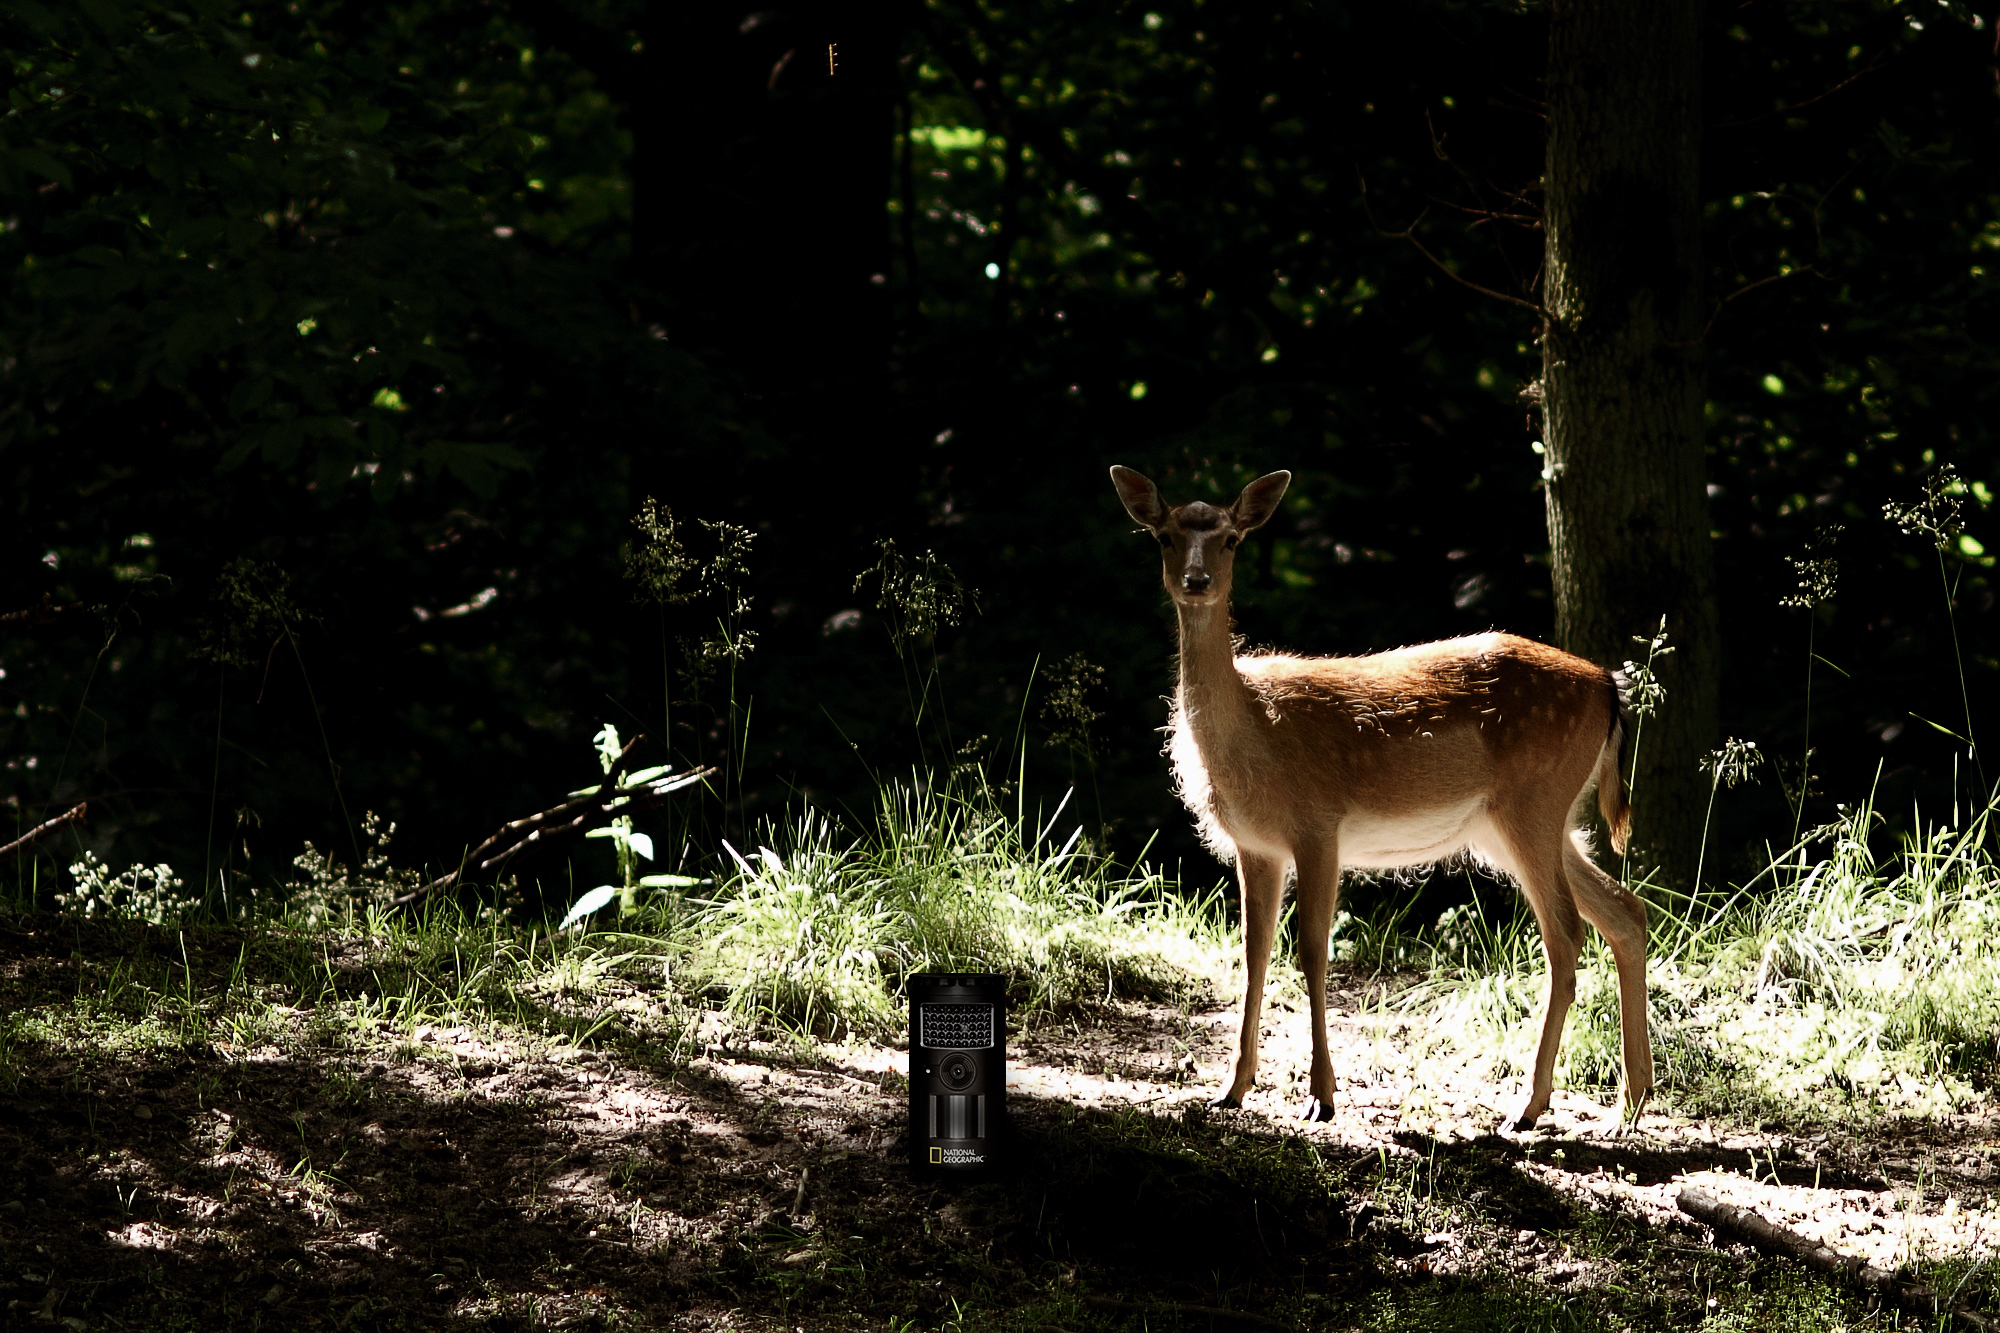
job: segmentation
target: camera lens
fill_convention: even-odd
[[[975,1077],[975,1068],[971,1059],[961,1054],[946,1057],[939,1067],[939,1079],[949,1088],[956,1090],[968,1087]]]

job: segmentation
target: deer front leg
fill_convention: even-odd
[[[1299,961],[1309,999],[1312,1029],[1312,1055],[1308,1099],[1303,1109],[1302,1118],[1318,1121],[1331,1121],[1335,1082],[1326,1029],[1326,980],[1330,933],[1339,897],[1340,867],[1337,844],[1302,851],[1297,860],[1297,905]]]
[[[1237,1057],[1228,1090],[1210,1105],[1225,1108],[1238,1108],[1254,1083],[1259,1057],[1259,1033],[1262,1001],[1282,897],[1284,866],[1280,861],[1238,850],[1237,859],[1245,951],[1246,979]]]

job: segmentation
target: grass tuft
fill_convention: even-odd
[[[1651,1016],[1663,1088],[1699,1101],[1722,1094],[1833,1115],[1888,1111],[1923,1115],[1959,1109],[1990,1088],[1996,1067],[1994,1031],[2000,1030],[2000,869],[1992,850],[1991,808],[1961,826],[1923,821],[1891,851],[1870,836],[1880,818],[1869,801],[1809,834],[1744,882],[1686,896],[1646,884],[1634,886],[1652,900]],[[1531,918],[1519,911],[1508,923],[1441,922],[1425,977],[1400,996],[1400,1008],[1418,1022],[1430,1058],[1483,1063],[1495,1076],[1524,1067],[1535,1036],[1527,1019],[1539,1011],[1545,970]],[[1572,1086],[1612,1090],[1620,1077],[1615,973],[1608,952],[1594,936],[1579,967],[1578,996],[1558,1068],[1558,1080]]]
[[[808,808],[783,825],[768,825],[753,855],[729,849],[736,869],[692,923],[699,963],[737,1019],[804,1033],[882,1036],[901,1025],[900,984],[908,975],[934,971],[995,971],[1014,977],[1016,1005],[1034,1013],[1122,998],[1172,999],[1207,987],[1231,949],[1219,892],[1197,900],[1182,897],[1156,872],[1123,873],[1083,842],[1080,826],[1057,844],[1053,819],[1041,826],[1003,809],[989,788],[972,777],[943,788],[915,781],[884,787],[869,831],[848,838],[826,813]]]

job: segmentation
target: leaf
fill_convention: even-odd
[[[786,868],[780,857],[772,849],[760,845],[758,849],[760,856],[770,870],[778,874],[785,874]]]
[[[656,874],[641,877],[636,881],[641,887],[662,888],[698,887],[712,882],[705,879],[675,874]]]
[[[273,380],[268,374],[253,374],[240,381],[228,398],[228,408],[232,415],[240,419],[248,417],[265,404],[272,396]]]
[[[648,860],[654,859],[654,850],[651,836],[641,833],[632,833],[627,836],[626,843],[636,853]]]
[[[429,471],[435,476],[441,470],[449,472],[463,482],[480,498],[491,498],[498,489],[498,471],[527,468],[529,462],[520,452],[505,444],[439,441],[424,447],[422,455]]]
[[[1968,738],[1933,720],[1911,711],[1908,715],[1924,723],[1941,733],[1963,744],[1970,746],[1972,742]]]
[[[297,425],[289,419],[262,423],[244,430],[233,445],[226,451],[218,465],[218,471],[229,471],[239,466],[253,454],[261,451],[266,460],[281,467],[289,464],[296,455],[300,441]]]
[[[619,892],[617,886],[601,885],[587,892],[572,905],[560,924],[559,929],[568,929],[580,921],[607,906]]]
[[[733,846],[727,839],[719,839],[722,846],[745,876],[755,878],[758,874],[749,863]]]
[[[671,765],[662,765],[642,769],[626,774],[620,784],[624,787],[639,787],[651,782],[671,771]]]
[[[39,148],[16,148],[5,154],[7,166],[23,168],[67,188],[72,185],[72,177],[69,167],[51,154]]]
[[[165,335],[164,349],[167,360],[178,368],[185,368],[200,355],[208,338],[212,322],[206,312],[195,310],[185,312],[178,317]]]
[[[609,826],[589,831],[584,834],[585,839],[610,838],[618,838],[623,834],[623,830],[615,826]]]

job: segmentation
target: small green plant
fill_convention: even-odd
[[[653,603],[658,607],[661,650],[664,734],[670,747],[672,742],[672,659],[668,649],[667,608],[686,604],[696,593],[687,583],[698,567],[685,550],[673,512],[648,495],[633,522],[639,538],[625,548],[625,575],[637,585],[634,600]]]
[[[182,894],[183,880],[167,863],[149,866],[135,864],[116,876],[88,850],[82,860],[69,867],[74,884],[70,891],[54,895],[58,908],[83,916],[143,921],[154,926],[177,925],[200,905],[199,896]]]
[[[733,778],[740,799],[743,757],[748,745],[749,706],[738,694],[738,670],[755,649],[758,634],[744,627],[754,601],[747,591],[754,532],[726,521],[696,519],[695,544],[706,549],[706,556],[690,549],[688,532],[668,507],[647,496],[634,520],[638,539],[624,548],[626,577],[635,584],[634,599],[658,606],[661,642],[664,738],[671,758],[678,738],[673,721],[675,654],[668,649],[670,608],[691,608],[679,617],[698,628],[673,637],[682,691],[691,706],[699,707],[705,690],[720,675],[726,679],[721,706],[727,743],[721,787],[725,798]],[[696,761],[702,760],[699,731],[694,731]]]
[[[876,608],[887,613],[886,622],[892,642],[900,655],[909,642],[932,639],[941,626],[958,626],[967,607],[977,610],[977,592],[965,586],[949,566],[928,549],[914,561],[904,558],[891,538],[877,541],[877,561],[855,578],[854,591],[859,593],[873,580],[877,589]]]
[[[281,641],[289,646],[306,690],[323,745],[330,781],[342,814],[344,830],[349,837],[355,865],[364,859],[339,779],[339,770],[298,641],[298,631],[313,619],[292,599],[290,576],[274,564],[238,556],[220,571],[212,595],[213,609],[198,627],[193,656],[216,661],[220,667],[253,665],[260,645],[269,644],[264,654],[266,661]],[[212,795],[208,835],[210,849],[204,869],[204,894],[212,866],[212,849],[218,787]],[[217,771],[219,776],[221,737],[221,678],[218,682]]]
[[[1659,660],[1677,650],[1669,641],[1664,613],[1657,629],[1651,636],[1633,636],[1632,641],[1645,647],[1647,653],[1643,662],[1628,658],[1623,664],[1625,710],[1637,721],[1631,745],[1630,771],[1632,775],[1627,795],[1628,801],[1636,805],[1638,765],[1646,720],[1659,710],[1666,697],[1666,691],[1659,679],[1657,669]],[[1629,842],[1619,871],[1621,880],[1629,877],[1631,847]]]
[[[1926,537],[1933,546],[1952,639],[1963,705],[1964,735],[1960,737],[1928,719],[1922,719],[1966,745],[1980,768],[1982,788],[1986,785],[1977,747],[1968,686],[1956,617],[1956,588],[1945,561],[1946,553],[1965,544],[1961,522],[1963,499],[1969,490],[1952,464],[1946,462],[1925,478],[1922,496],[1912,503],[1886,502],[1883,507],[1884,518],[1905,534]]]
[[[636,832],[630,814],[616,816],[608,826],[586,832],[585,839],[611,839],[616,855],[619,883],[597,886],[580,897],[563,918],[558,929],[569,929],[619,899],[621,918],[637,910],[641,889],[686,889],[706,882],[697,878],[676,874],[640,875],[639,861],[654,859],[654,844],[650,835]],[[607,722],[592,739],[602,771],[609,777],[626,748],[616,726]],[[670,766],[658,766],[622,773],[617,782],[620,791],[641,788],[671,772]],[[572,797],[590,795],[598,789],[593,787],[570,793]]]
[[[308,841],[293,863],[303,877],[287,883],[279,909],[285,919],[297,925],[317,926],[336,920],[350,922],[387,911],[398,897],[411,892],[423,884],[424,876],[413,870],[393,868],[387,855],[397,827],[372,811],[365,813],[361,826],[368,845],[358,869],[338,864]],[[254,888],[241,893],[235,910],[239,916],[252,911],[257,901]]]
[[[1797,839],[1811,786],[1811,762],[1814,751],[1811,745],[1812,694],[1815,665],[1819,659],[1814,648],[1819,609],[1831,602],[1837,588],[1838,562],[1830,552],[1844,528],[1841,524],[1820,527],[1806,554],[1800,557],[1787,557],[1797,576],[1797,591],[1780,599],[1780,606],[1806,610],[1808,634],[1804,700],[1804,742],[1795,792],[1789,792],[1794,809],[1793,839]]]
[[[938,676],[936,636],[940,627],[959,625],[968,607],[977,612],[977,593],[963,584],[951,567],[929,550],[914,561],[905,558],[891,539],[878,540],[876,562],[857,576],[852,587],[859,594],[873,581],[876,589],[876,607],[885,613],[885,626],[902,669],[914,727],[921,743],[924,720]],[[915,643],[931,646],[931,666],[918,683],[911,678],[908,649]],[[940,697],[940,719],[944,754],[950,755],[954,748]]]
[[[1105,716],[1092,705],[1092,692],[1102,686],[1104,670],[1077,652],[1057,664],[1052,673],[1053,685],[1045,700],[1040,716],[1050,729],[1047,745],[1065,750],[1072,759],[1071,774],[1074,781],[1074,759],[1081,755],[1089,775],[1101,834],[1104,826],[1101,796],[1098,790],[1092,727]]]
[[[1701,883],[1716,794],[1724,786],[1733,788],[1751,779],[1763,756],[1754,742],[1729,737],[1722,748],[1709,753],[1702,762],[1702,770],[1711,776],[1711,790],[1705,810],[1704,824],[1695,880],[1698,889]]]

